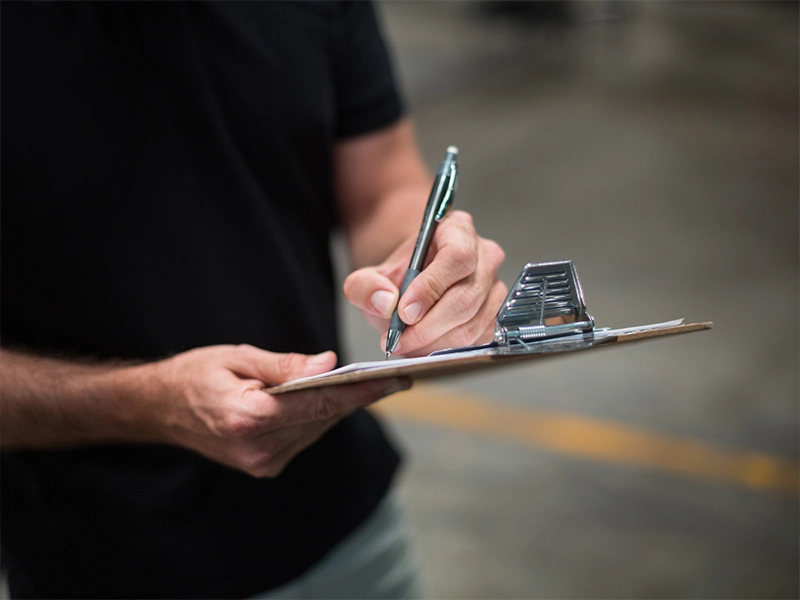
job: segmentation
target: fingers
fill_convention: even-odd
[[[233,451],[235,456],[229,463],[257,477],[274,477],[280,474],[295,455],[319,439],[323,434],[340,420],[358,408],[393,393],[410,388],[412,381],[407,378],[390,378],[309,391],[303,391],[274,396],[259,390],[262,403],[269,406],[268,415],[262,422],[265,429],[260,433],[249,432],[247,436],[239,439],[239,443]]]
[[[489,327],[493,327],[496,314],[507,292],[505,285],[497,279],[496,272],[505,256],[502,250],[494,241],[479,239],[479,261],[474,271],[465,278],[450,286],[423,316],[405,330],[394,353],[405,356],[419,355],[437,349],[475,344]],[[401,305],[412,290],[413,284],[401,300]],[[426,270],[415,281],[422,277]]]
[[[169,441],[201,453],[211,459],[260,477],[277,475],[296,454],[315,441],[336,422],[356,409],[387,395],[411,387],[409,378],[390,378],[324,389],[274,396],[264,391],[264,383],[282,381],[329,370],[335,364],[335,353],[329,352],[314,356],[274,353],[244,346],[213,346],[192,350],[163,361],[158,374],[164,381],[164,388],[176,387],[180,391],[168,405],[172,410],[158,412]]]
[[[438,227],[430,250],[428,263],[398,300],[398,288],[405,274],[411,249],[408,243],[403,244],[381,265],[357,270],[345,280],[344,292],[349,301],[359,308],[371,325],[384,333],[380,341],[384,347],[388,322],[396,303],[399,316],[408,325],[395,351],[396,355],[419,355],[425,350],[474,344],[487,336],[486,332],[493,329],[495,315],[506,293],[505,286],[497,280],[497,271],[505,256],[499,245],[477,235],[470,215],[462,211],[453,211]]]
[[[411,387],[412,381],[408,378],[399,378],[395,377],[344,385],[295,392],[273,396],[265,392],[272,400],[271,428],[318,421],[324,421],[347,414],[357,408],[365,406],[379,399]]]
[[[407,328],[401,338],[395,353],[405,356],[422,356],[439,349],[461,347],[488,343],[493,339],[495,317],[507,293],[507,289],[504,283],[495,280],[485,300],[472,317],[456,326],[452,326],[452,315],[447,314],[453,304],[448,301],[447,294],[433,308],[424,320],[412,327]],[[459,294],[459,290],[455,288],[447,293]]]
[[[336,353],[329,351],[314,355],[307,355],[295,353],[275,353],[263,350],[246,344],[234,347],[226,357],[227,367],[241,377],[255,379],[266,384],[277,384],[308,376],[319,374],[330,370],[336,365]]]
[[[378,268],[368,267],[353,272],[345,280],[343,290],[346,298],[366,315],[370,315],[384,319],[390,319],[399,295],[398,289],[392,281],[380,272]]]
[[[490,342],[494,336],[495,317],[507,293],[506,285],[500,281],[496,281],[485,301],[472,318],[458,326],[448,328],[441,325],[447,319],[440,315],[446,304],[445,297],[434,307],[423,321],[406,329],[395,352],[404,356],[423,356],[444,348],[460,348],[466,346],[473,346]]]
[[[265,453],[260,463],[251,468],[249,473],[257,477],[277,477],[297,454],[314,443],[346,415],[344,415],[324,421],[304,424],[287,428],[277,433],[281,435],[276,446],[273,439],[269,439],[268,444],[269,452]]]
[[[431,308],[454,284],[468,277],[476,270],[479,260],[479,240],[470,215],[462,211],[453,211],[437,229],[433,247],[429,253],[432,257],[431,261],[409,286],[399,303],[398,310],[401,319],[408,325],[413,325],[420,321]]]
[[[424,315],[452,285],[470,275],[476,268],[479,257],[479,240],[470,216],[462,211],[453,211],[438,228],[430,254],[433,258],[404,294],[398,306],[401,319],[409,325],[419,321]],[[413,245],[406,243],[379,266],[363,268],[351,273],[344,282],[344,293],[347,299],[367,315],[384,319],[390,318],[397,303],[399,294],[398,288],[405,275]]]

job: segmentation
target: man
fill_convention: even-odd
[[[2,407],[2,545],[13,597],[242,597],[302,582],[381,512],[399,458],[377,424],[361,407],[410,385],[395,379],[273,397],[263,387],[331,369],[337,364],[334,290],[328,249],[331,230],[339,226],[346,234],[354,270],[344,283],[345,294],[378,330],[386,332],[432,182],[418,156],[410,124],[405,120],[369,3],[42,3],[2,5]],[[495,276],[503,255],[497,244],[479,237],[468,215],[454,210],[437,230],[427,266],[398,304],[408,325],[395,354],[408,355],[486,340],[505,289]],[[363,595],[410,595],[414,585],[363,582]],[[323,597],[354,594],[352,586],[312,592]]]

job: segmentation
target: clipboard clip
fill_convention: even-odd
[[[573,261],[558,261],[543,263],[527,263],[510,290],[496,317],[494,340],[488,345],[443,350],[430,354],[437,355],[494,348],[499,352],[530,352],[538,342],[570,335],[583,334],[583,341],[589,341],[593,338],[594,318],[587,313],[582,291]]]
[[[526,265],[507,296],[496,318],[494,342],[501,346],[527,345],[533,342],[577,333],[590,334],[594,331],[594,320],[587,312],[576,270],[573,261],[559,261]]]

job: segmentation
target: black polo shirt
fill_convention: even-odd
[[[328,251],[336,216],[332,199],[331,155],[336,140],[373,131],[398,121],[401,107],[370,3],[361,2],[63,3],[2,3],[2,118],[1,344],[51,354],[149,360],[210,343],[249,343],[268,350],[313,353],[337,348],[335,290]],[[375,421],[360,410],[302,453],[276,479],[255,479],[176,447],[122,445],[51,451],[16,451],[2,454],[2,546],[13,597],[234,597],[254,594],[299,576],[368,515],[388,488],[399,459]]]

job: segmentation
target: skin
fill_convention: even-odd
[[[344,281],[344,293],[348,300],[360,309],[367,321],[381,334],[381,349],[385,348],[386,333],[413,250],[433,180],[421,162],[410,123],[402,122],[395,126],[355,140],[341,143],[336,154],[337,189],[340,193],[339,206],[349,241],[354,271]],[[453,209],[437,227],[423,271],[412,283],[400,301],[398,309],[401,319],[408,325],[395,351],[395,356],[420,356],[437,349],[487,342],[492,339],[495,315],[507,292],[506,286],[497,279],[497,271],[505,256],[499,245],[478,235],[470,214]],[[392,190],[385,196],[380,190]]]
[[[6,349],[0,350],[0,446],[4,449],[70,447],[91,444],[128,443],[159,443],[183,446],[218,462],[258,477],[275,477],[300,452],[346,415],[383,397],[410,387],[410,380],[394,378],[279,395],[268,394],[263,387],[328,371],[337,363],[333,351],[314,356],[271,352],[250,346],[220,345],[194,349],[160,361],[142,364],[95,363],[49,358]],[[342,225],[348,240],[354,270],[344,283],[345,295],[384,337],[413,248],[432,179],[420,160],[410,123],[404,121],[378,132],[340,142],[334,152],[335,187]],[[495,275],[504,255],[498,245],[477,235],[469,214],[453,210],[437,229],[429,254],[429,263],[405,293],[398,310],[408,325],[395,354],[422,355],[438,348],[482,342],[491,338],[494,316],[507,291]]]

